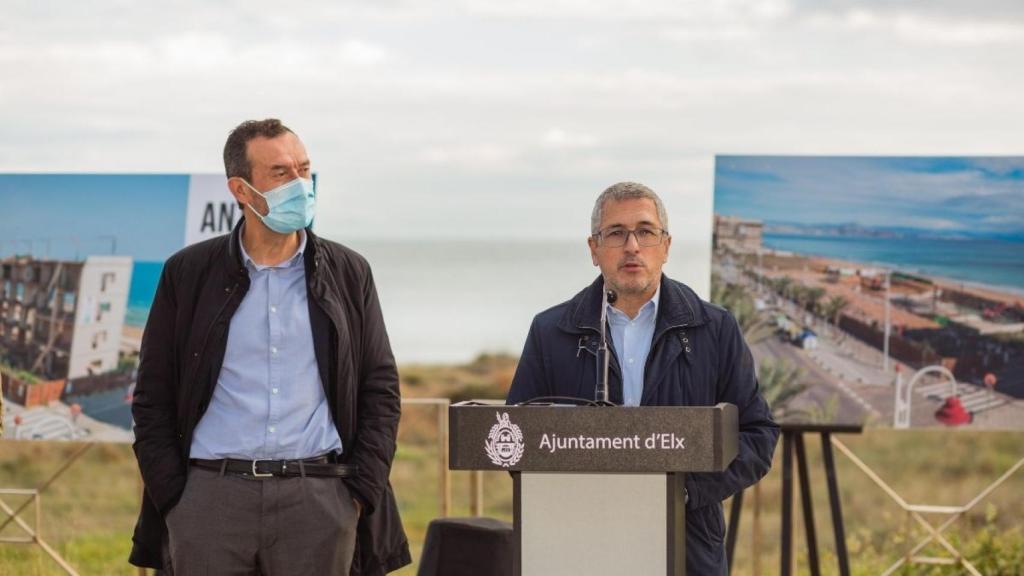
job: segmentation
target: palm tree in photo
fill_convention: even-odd
[[[766,358],[761,361],[758,367],[758,381],[762,395],[771,408],[773,415],[780,420],[787,415],[789,402],[808,388],[808,384],[802,381],[803,370],[780,358],[778,359]]]
[[[719,277],[712,276],[711,301],[729,310],[735,318],[748,345],[753,345],[765,339],[775,331],[771,319],[766,313],[758,310],[752,297],[742,285],[723,283]]]
[[[799,421],[814,424],[823,424],[835,422],[838,414],[840,398],[838,394],[834,393],[824,403],[816,402],[813,405],[790,411],[789,414]]]
[[[841,295],[837,295],[832,297],[824,303],[823,311],[826,318],[831,320],[837,331],[840,318],[842,312],[850,303],[846,298]]]
[[[817,315],[821,313],[821,300],[824,296],[826,292],[825,289],[818,286],[815,286],[807,289],[806,293],[807,307],[813,314]]]

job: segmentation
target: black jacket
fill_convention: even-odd
[[[230,234],[192,245],[173,255],[165,264],[143,336],[137,382],[132,407],[136,437],[134,448],[145,486],[142,508],[134,533],[130,563],[157,568],[162,564],[161,543],[166,530],[163,517],[176,503],[184,488],[193,432],[209,404],[224,358],[230,320],[249,289],[249,277],[239,250],[240,222]],[[311,328],[319,371],[334,422],[344,446],[343,461],[359,467],[358,476],[345,482],[363,507],[352,574],[383,575],[412,561],[388,478],[395,449],[400,407],[398,376],[368,263],[353,250],[317,237],[309,230],[304,254]]]
[[[739,454],[724,473],[695,473],[687,476],[686,547],[687,574],[697,576],[728,574],[724,544],[725,526],[721,501],[757,482],[769,471],[779,432],[759,391],[753,359],[735,319],[724,309],[703,301],[687,286],[662,276],[654,337],[645,368],[641,406],[706,406],[728,401],[739,408]],[[569,396],[593,400],[596,391],[602,277],[570,300],[535,316],[507,399],[511,404],[542,396]],[[622,403],[621,371],[613,352],[609,380],[610,398],[615,403]]]

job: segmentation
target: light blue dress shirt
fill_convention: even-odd
[[[650,351],[655,330],[660,290],[660,285],[653,297],[641,307],[636,317],[631,319],[628,315],[609,304],[608,309],[608,319],[614,348],[623,378],[623,406],[639,406],[642,399],[646,360]]]
[[[309,315],[303,252],[306,246],[306,234],[301,232],[301,244],[295,256],[275,266],[256,265],[241,245],[241,252],[252,284],[231,320],[224,360],[212,398],[193,435],[190,457],[206,459],[236,458],[241,459],[296,459],[317,456],[342,449],[341,440],[333,423],[318,370]]]

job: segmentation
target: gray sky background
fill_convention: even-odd
[[[708,243],[714,154],[1022,155],[1024,2],[924,2],[597,0],[298,2],[194,0],[160,4],[119,0],[63,1],[5,0],[0,15],[0,171],[212,172],[221,170],[220,155],[227,132],[243,118],[279,116],[302,136],[322,177],[321,231],[349,236],[583,237],[587,232],[590,205],[599,190],[618,180],[640,180],[661,193],[669,205],[677,242]]]

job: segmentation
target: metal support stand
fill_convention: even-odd
[[[483,472],[479,470],[470,471],[470,515],[476,517],[481,517],[484,513],[484,500],[483,477]]]
[[[789,576],[793,563],[792,518],[793,506],[792,497],[793,491],[792,487],[793,481],[792,476],[793,442],[791,434],[783,433],[783,469],[782,500],[781,569],[780,573],[784,576]]]
[[[793,467],[797,466],[797,479],[800,490],[802,514],[808,551],[809,571],[814,576],[821,574],[810,480],[803,433],[816,433],[821,435],[823,450],[823,463],[828,487],[830,508],[836,544],[836,552],[840,576],[849,576],[850,572],[838,483],[833,454],[831,448],[831,433],[862,433],[862,425],[848,425],[782,424],[783,461],[782,466],[782,507],[781,560],[780,575],[787,576],[794,573],[793,505]],[[726,544],[730,573],[734,565],[734,553],[743,501],[742,492],[733,496]],[[759,537],[755,530],[755,540]]]
[[[738,535],[739,522],[743,501],[743,492],[739,492],[732,498],[728,528],[726,536],[726,544],[727,548],[730,552],[727,557],[729,573],[732,573],[734,558],[731,552],[735,547],[736,540]]]
[[[860,425],[802,425],[782,425],[784,442],[796,447],[796,463],[798,467],[804,525],[808,550],[809,569],[813,576],[820,575],[820,566],[815,524],[813,514],[813,502],[803,437],[804,432],[821,434],[823,446],[823,463],[829,491],[829,498],[839,571],[844,576],[849,574],[849,558],[846,547],[841,504],[839,497],[837,476],[831,450],[828,448],[832,433],[861,433],[864,428]],[[791,560],[792,536],[792,515],[791,508],[786,508],[792,501],[792,481],[784,482],[782,536],[784,549],[781,570],[782,576],[788,576],[793,573],[793,565]],[[786,450],[784,454],[784,475],[792,476],[792,450]],[[788,555],[786,549],[791,550]]]
[[[813,511],[813,503],[805,450],[802,434],[796,433],[793,438],[796,450],[796,462],[798,469],[801,498],[801,507],[803,514],[806,542],[807,546],[809,567],[812,576],[820,576],[820,567],[816,534]]]
[[[79,576],[74,568],[55,551],[41,536],[41,494],[72,466],[82,455],[92,447],[94,443],[83,443],[47,480],[33,489],[0,489],[0,495],[29,496],[17,509],[11,507],[0,498],[0,508],[7,517],[0,525],[0,532],[13,522],[19,526],[28,536],[19,538],[15,537],[6,537],[0,538],[0,543],[34,544],[38,546],[58,564],[64,572],[71,576]],[[34,509],[35,527],[31,526],[19,515],[32,504]]]
[[[821,433],[823,458],[829,494],[830,507],[832,511],[833,524],[837,557],[846,560],[839,563],[840,576],[850,576],[850,571],[848,559],[848,553],[845,540],[845,531],[842,516],[837,477],[835,470],[834,459],[831,442],[831,434],[827,433]]]

